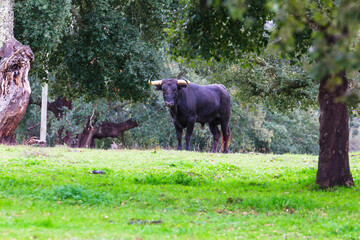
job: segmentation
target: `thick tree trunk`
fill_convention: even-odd
[[[324,77],[320,83],[318,100],[320,105],[321,114],[319,119],[320,123],[320,136],[319,143],[320,149],[317,175],[316,182],[321,188],[326,188],[338,185],[354,186],[354,184],[350,170],[348,153],[349,147],[349,127],[348,123],[349,119],[346,103],[342,102],[341,100],[348,88],[348,82],[344,71],[336,76],[342,80],[342,84],[337,86],[328,82],[332,81],[329,76]]]
[[[75,147],[80,148],[91,148],[93,136],[96,130],[95,128],[91,123],[92,120],[90,116],[88,117],[88,121],[82,133],[78,135],[77,141]]]
[[[0,64],[0,144],[16,144],[14,135],[15,131],[25,114],[31,91],[28,79],[28,73],[30,69],[30,63],[34,57],[30,47],[23,45],[14,38],[13,33],[13,24],[14,20],[13,9],[13,0],[2,0],[0,3],[0,55],[1,59]]]
[[[13,38],[4,44],[0,51],[0,57],[2,57],[0,64],[0,144],[16,144],[14,136],[15,131],[25,114],[31,91],[28,79],[28,73],[30,69],[30,62],[33,60],[34,56],[30,48],[21,44]]]

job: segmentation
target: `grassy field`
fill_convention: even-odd
[[[269,238],[282,239],[312,238],[317,239],[360,239],[360,201],[359,182],[360,156],[355,153],[351,155],[350,164],[356,186],[352,188],[341,187],[325,191],[318,188],[315,183],[317,157],[305,155],[214,154],[179,151],[151,150],[147,151],[127,150],[87,150],[83,149],[14,147],[0,146],[0,239],[265,239]],[[102,171],[106,174],[91,174],[95,170]]]

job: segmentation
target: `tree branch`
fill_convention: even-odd
[[[179,79],[184,76],[187,72],[187,70],[184,70],[180,72],[176,78]]]

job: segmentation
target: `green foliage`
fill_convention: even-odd
[[[190,51],[188,57],[202,56],[211,60],[207,62],[191,61],[190,65],[196,69],[195,81],[204,83],[208,81],[225,84],[234,96],[231,121],[232,135],[231,152],[250,151],[302,152],[300,143],[293,147],[283,144],[280,149],[271,146],[276,138],[280,142],[288,137],[292,138],[295,133],[286,133],[289,126],[278,128],[267,125],[266,121],[273,121],[262,106],[284,110],[293,109],[301,108],[314,107],[316,87],[312,77],[298,64],[293,66],[289,61],[279,58],[275,52],[268,51],[260,55],[245,54],[240,53],[263,50],[269,39],[270,32],[262,26],[274,15],[264,1],[213,1],[210,6],[194,1],[182,1],[178,3],[164,0],[154,1],[123,1],[97,0],[89,4],[85,1],[65,1],[53,7],[49,1],[16,1],[16,34],[20,40],[30,44],[38,55],[39,62],[34,65],[37,72],[31,78],[33,83],[44,77],[50,83],[51,97],[67,95],[75,98],[73,102],[74,110],[66,110],[66,116],[58,121],[50,112],[48,141],[53,145],[58,130],[63,127],[75,135],[81,132],[87,121],[87,117],[95,110],[97,122],[108,120],[118,122],[133,117],[142,125],[125,134],[127,147],[147,148],[151,147],[174,148],[177,143],[171,120],[160,96],[151,94],[146,79],[153,73],[161,72],[164,77],[170,74],[163,62],[163,52],[157,50],[163,42],[164,35],[162,30],[166,25],[172,41],[169,46],[173,49],[182,48],[179,53],[186,49]],[[192,138],[192,149],[206,151],[211,147],[212,137],[208,129],[203,130],[197,127]],[[39,120],[37,115],[38,107],[32,105],[26,116],[27,122],[23,123],[16,136],[22,142],[27,136],[26,128],[35,125]],[[145,102],[115,109],[111,108],[124,99],[140,100],[147,99]],[[233,63],[214,63],[214,58],[234,59],[241,56],[243,60]],[[110,147],[111,140],[103,140],[99,146]],[[280,125],[288,121],[276,117],[276,124]],[[189,48],[188,41],[192,41],[194,48]],[[308,147],[309,153],[314,153],[314,148]],[[254,107],[247,102],[258,102]],[[50,74],[43,75],[44,70],[49,70]],[[39,84],[32,84],[38,89]],[[208,79],[200,79],[199,75]],[[236,16],[232,20],[229,16]]]
[[[306,0],[282,1],[272,0],[252,2],[243,0],[237,1],[233,0],[225,1],[218,0],[210,1],[181,1],[184,5],[175,23],[169,27],[168,33],[171,44],[170,49],[172,54],[177,58],[182,57],[194,59],[236,60],[240,61],[242,76],[250,74],[257,76],[248,80],[242,87],[240,91],[246,99],[255,95],[261,98],[266,95],[265,102],[278,107],[278,103],[282,101],[280,105],[281,111],[288,101],[292,109],[295,102],[302,102],[302,108],[311,107],[315,101],[314,92],[322,78],[330,79],[328,87],[333,88],[341,84],[341,80],[335,76],[344,71],[350,72],[359,70],[358,38],[360,18],[360,6],[358,1],[354,0],[336,1],[314,1]],[[258,51],[266,48],[269,43],[278,50],[275,54],[275,62],[270,60],[269,65],[263,68],[253,67],[254,56],[244,55],[244,53],[252,52],[261,58],[265,58],[265,64],[269,61],[264,54]],[[290,68],[279,63],[279,56],[289,59],[290,63],[296,67],[294,77],[290,77]],[[354,106],[358,103],[359,99],[355,94],[349,95],[348,100]],[[270,75],[272,69],[281,71],[284,67],[286,73],[276,72],[275,83]],[[303,74],[302,68],[310,62],[308,73]],[[354,88],[358,88],[358,79],[352,79]],[[264,26],[270,19],[273,23],[271,28]],[[241,78],[235,78],[234,82],[246,82]],[[269,95],[279,98],[275,103]],[[280,64],[279,68],[273,68],[272,64]],[[251,33],[247,34],[249,28]]]
[[[240,58],[242,52],[260,52],[267,44],[269,40],[269,32],[263,27],[267,20],[270,20],[273,15],[267,7],[265,0],[257,1],[251,0],[241,1],[241,7],[245,6],[246,11],[239,12],[232,8],[232,4],[227,1],[216,1],[217,3],[209,3],[210,1],[185,0],[179,1],[179,5],[175,12],[175,20],[169,23],[167,31],[169,36],[170,48],[171,53],[176,57],[182,56],[190,59],[203,58],[208,59],[215,58],[216,60]],[[230,18],[230,13],[240,15],[236,19]]]
[[[50,82],[50,89],[54,89],[57,95],[75,98],[85,97],[87,101],[96,98],[140,100],[146,98],[149,88],[147,80],[152,74],[160,71],[160,60],[158,50],[165,36],[162,30],[168,13],[171,9],[171,1],[166,0],[150,1],[127,1],[97,0],[90,3],[81,0],[51,1],[44,0],[38,1],[16,1],[15,10],[16,23],[15,34],[20,41],[31,46],[36,56],[36,62],[32,65],[34,70],[30,74],[35,75],[37,80]],[[56,78],[54,82],[50,80],[50,75]]]
[[[327,75],[333,76],[340,72],[345,70],[350,71],[359,68],[359,56],[357,52],[351,50],[352,45],[358,34],[360,25],[360,6],[358,1],[350,0],[335,2],[327,0],[316,2],[308,1],[294,1],[280,2],[278,7],[280,7],[277,16],[276,21],[279,25],[279,29],[275,34],[279,40],[277,43],[280,49],[284,52],[288,52],[296,47],[301,51],[305,53],[309,46],[313,46],[311,54],[312,58],[316,61],[313,72],[318,80]],[[301,42],[302,37],[306,43],[301,47],[296,43]],[[304,32],[308,32],[312,29],[311,35],[307,33],[302,35],[297,33]],[[332,79],[332,85],[338,85],[336,79]]]
[[[316,155],[320,151],[317,142],[319,138],[318,128],[319,130],[318,113],[313,111],[305,111],[295,110],[285,115],[280,113],[267,111],[266,114],[266,120],[264,123],[264,127],[273,133],[273,137],[271,138],[271,142],[268,146],[268,151],[270,152],[279,154],[286,153],[312,154]]]
[[[89,5],[84,1],[77,1],[77,11],[74,15],[77,21],[73,30],[68,35],[63,38],[61,46],[55,54],[53,64],[61,66],[61,69],[56,73],[57,85],[56,91],[66,93],[75,97],[86,96],[87,101],[96,97],[105,97],[109,99],[129,99],[138,100],[147,96],[148,83],[147,78],[158,71],[158,60],[156,50],[152,44],[141,36],[142,32],[139,26],[133,24],[132,19],[128,17],[122,8],[117,7],[117,3],[110,1],[99,0]],[[147,11],[146,14],[153,14]]]
[[[35,61],[32,65],[32,75],[39,74],[40,80],[48,75],[44,70],[50,70],[48,65],[49,57],[60,45],[63,37],[68,30],[68,26],[71,15],[71,0],[57,0],[53,1],[43,0],[30,0],[24,1],[16,0],[14,7],[15,24],[14,25],[14,34],[17,39],[24,44],[30,46],[35,55]],[[33,73],[35,69],[36,73]]]
[[[170,21],[170,18],[175,6],[174,1],[170,0],[143,1],[142,1],[135,0],[137,1],[121,1],[120,5],[124,10],[124,16],[135,26],[139,29],[141,33],[141,37],[144,41],[148,41],[152,44],[159,47],[163,46],[166,35],[163,33],[164,25],[167,21]]]
[[[231,114],[230,125],[231,137],[231,141],[229,149],[233,152],[268,152],[268,145],[272,142],[273,133],[266,128],[265,125],[266,113],[261,105],[256,105],[242,104],[234,98],[231,104],[232,109]]]
[[[263,104],[270,109],[277,109],[284,112],[299,108],[305,109],[317,107],[316,97],[318,90],[318,86],[317,82],[303,64],[299,62],[295,65],[288,60],[280,58],[276,52],[268,50],[259,55],[247,54],[241,60],[231,63],[212,63],[212,69],[206,73],[210,82],[223,84],[234,91],[234,96],[240,101],[244,103],[254,103]]]
[[[45,239],[86,238],[107,239],[123,238],[136,239],[174,238],[183,239],[231,239],[242,237],[246,239],[255,239],[262,235],[267,238],[317,238],[335,239],[340,238],[357,238],[359,230],[357,223],[359,216],[359,182],[352,188],[339,187],[328,190],[320,190],[314,183],[316,171],[316,157],[307,155],[217,154],[171,151],[142,151],[128,150],[114,151],[59,148],[40,148],[0,146],[0,231],[4,238],[26,239],[30,238]],[[360,160],[357,153],[350,158],[354,179],[359,179]],[[102,170],[107,174],[99,175],[90,173],[93,169]]]

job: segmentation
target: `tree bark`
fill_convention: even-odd
[[[0,2],[0,47],[2,47],[5,42],[13,38],[14,37],[13,30],[14,19],[13,4],[13,0],[3,0],[1,1]]]
[[[59,119],[63,117],[64,111],[64,107],[66,107],[70,110],[74,109],[73,108],[72,104],[72,100],[68,100],[64,97],[57,97],[54,102],[48,103],[47,105],[47,109],[52,112],[53,112],[56,118]],[[41,106],[41,105],[42,104],[38,105]]]
[[[30,62],[33,61],[34,56],[30,48],[21,44],[13,38],[12,40],[6,41],[0,51],[0,57],[2,57],[0,64],[0,144],[17,144],[14,135],[15,131],[25,114],[28,104],[31,91],[28,79],[28,73],[30,69]]]
[[[14,20],[13,9],[13,0],[3,0],[0,4],[0,55],[1,59],[0,64],[0,144],[8,144],[12,145],[17,143],[14,136],[15,131],[25,114],[31,91],[28,79],[28,73],[30,69],[30,62],[34,60],[34,55],[29,47],[23,45],[14,38],[13,33],[13,24]]]
[[[137,122],[131,119],[121,123],[117,123],[105,121],[103,122],[98,126],[91,126],[90,123],[90,117],[88,121],[88,122],[82,133],[78,135],[78,137],[76,147],[83,148],[94,148],[95,146],[95,139],[100,139],[110,137],[115,138],[119,137],[122,133],[138,126]]]
[[[349,187],[354,185],[353,179],[350,170],[348,153],[349,147],[349,127],[348,123],[349,119],[347,105],[341,100],[348,88],[348,82],[345,71],[338,74],[337,78],[341,80],[341,85],[335,86],[329,76],[326,76],[321,80],[320,85],[318,99],[321,112],[319,120],[320,124],[320,136],[319,143],[320,149],[318,167],[316,182],[321,188],[325,188],[332,187],[336,185],[345,185]]]

